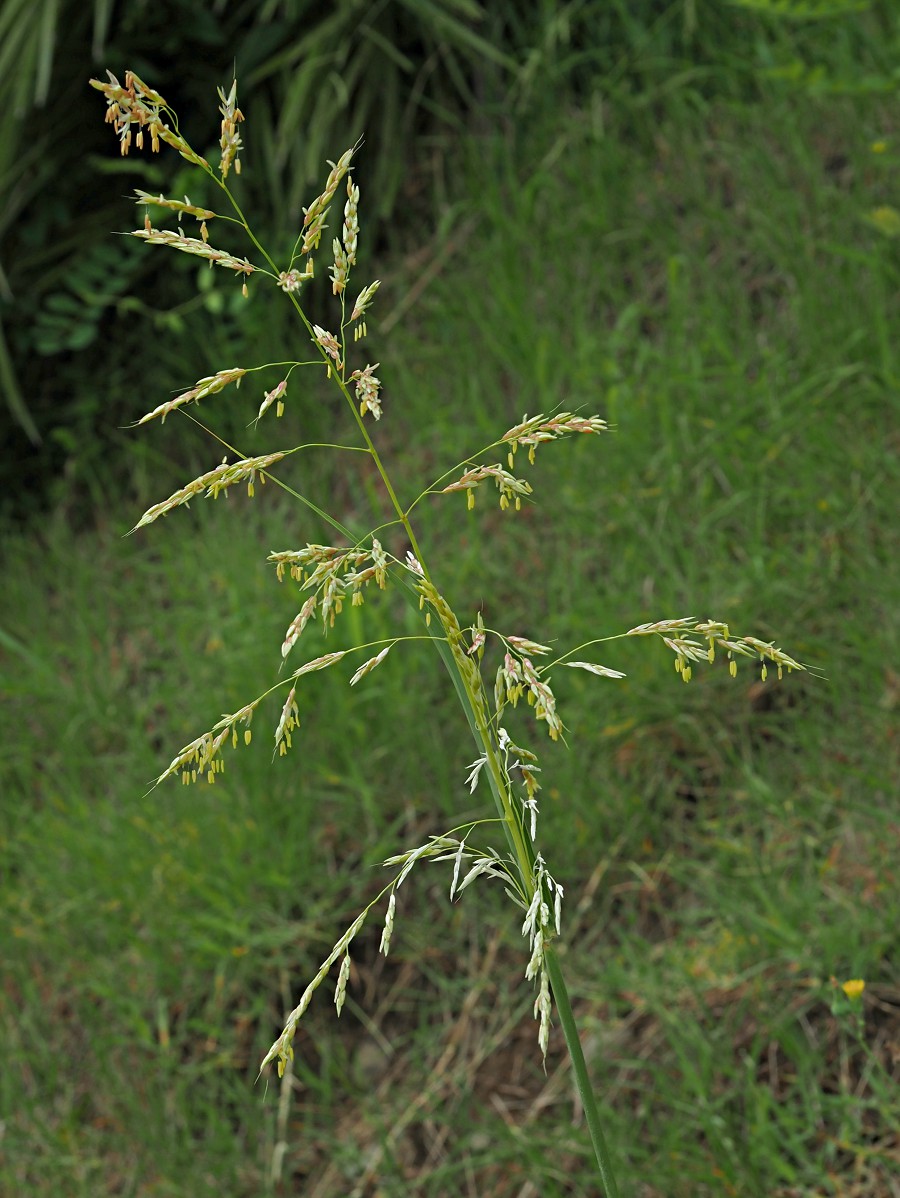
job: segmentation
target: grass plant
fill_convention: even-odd
[[[672,701],[654,663],[625,641],[615,663],[629,674],[601,703],[588,675],[566,675],[566,711],[577,753],[553,755],[539,825],[560,877],[588,879],[566,904],[566,960],[626,1193],[889,1193],[898,1122],[887,1048],[896,1025],[896,989],[889,970],[896,924],[890,758],[891,652],[887,384],[892,370],[875,280],[890,278],[888,246],[853,227],[851,194],[822,171],[802,127],[773,136],[729,114],[709,118],[709,149],[667,129],[657,148],[666,184],[651,169],[612,205],[589,131],[568,130],[554,188],[501,162],[479,200],[486,237],[424,298],[408,341],[398,327],[391,404],[377,430],[408,487],[426,456],[468,452],[462,410],[487,440],[493,406],[517,421],[522,387],[535,379],[553,404],[588,385],[599,362],[617,435],[605,439],[601,488],[590,438],[537,459],[535,489],[559,501],[513,514],[421,508],[420,522],[455,608],[556,629],[567,644],[696,597],[734,622],[763,610],[808,659],[827,663],[830,679],[810,691],[701,674]],[[377,955],[379,932],[363,929],[344,1038],[326,1036],[332,1016],[313,1003],[284,1105],[247,1102],[274,1004],[289,1009],[292,984],[328,953],[337,909],[350,921],[374,890],[370,867],[392,853],[398,835],[417,843],[458,815],[462,783],[439,762],[470,759],[434,672],[417,669],[413,709],[397,649],[357,688],[320,673],[316,699],[299,692],[304,732],[301,792],[255,737],[213,788],[159,790],[138,804],[138,786],[167,741],[191,739],[190,711],[239,707],[254,686],[260,644],[279,644],[292,617],[257,558],[260,536],[296,538],[296,511],[269,498],[264,512],[192,509],[153,550],[98,534],[92,554],[72,561],[65,530],[6,548],[16,619],[5,647],[11,697],[35,730],[59,714],[53,744],[27,738],[6,744],[7,834],[16,944],[29,950],[11,970],[5,1023],[17,1068],[6,1077],[8,1183],[53,1192],[277,1190],[279,1169],[321,1195],[378,1183],[390,1192],[596,1194],[552,1031],[547,1079],[541,1074],[504,900],[487,889],[449,914],[446,938],[405,918],[386,962]],[[572,220],[606,247],[608,270],[580,275],[562,356],[547,333],[547,316],[573,286],[567,271],[549,272],[543,295],[502,316],[507,293],[527,294],[529,230],[542,220],[551,263],[567,261],[563,235],[548,218],[567,194],[567,171],[588,190]],[[345,744],[367,742],[374,711],[434,712],[420,727],[425,753],[413,762],[401,730],[385,728],[384,749],[360,764]],[[357,512],[371,492],[366,478],[348,483],[317,459],[309,473]],[[387,638],[406,613],[388,594],[364,607],[365,628]],[[445,881],[412,872],[408,907],[444,903]],[[721,170],[741,199],[736,213],[699,184]],[[842,1010],[840,981],[867,978],[863,999]],[[459,345],[458,370],[433,380],[445,344]],[[325,648],[355,643],[349,608]],[[783,302],[748,303],[760,272]],[[827,305],[836,261],[848,305]],[[682,262],[669,261],[698,232],[710,240]],[[435,414],[438,429],[413,440],[416,415]],[[477,284],[492,268],[505,283],[500,296]],[[53,602],[29,605],[33,574]],[[794,176],[776,187],[777,147]],[[606,145],[602,166],[618,180],[615,145]],[[832,136],[845,148],[851,139],[831,109]],[[113,732],[123,701],[135,718]],[[492,1096],[473,1117],[471,1091]],[[869,615],[849,618],[864,591]],[[472,345],[472,323],[493,336]]]
[[[397,645],[431,641],[444,661],[478,751],[465,780],[472,795],[481,781],[492,792],[497,816],[462,821],[383,861],[395,874],[347,928],[320,965],[261,1064],[276,1063],[279,1079],[293,1066],[295,1032],[316,991],[340,961],[334,996],[338,1016],[345,1005],[352,966],[351,951],[372,909],[388,899],[378,951],[387,956],[393,934],[398,891],[419,861],[432,860],[451,864],[450,902],[478,878],[496,880],[524,915],[522,930],[530,954],[524,977],[538,989],[534,1005],[540,1051],[546,1060],[554,1008],[561,1024],[604,1195],[617,1198],[618,1189],[555,941],[561,934],[563,887],[551,874],[537,839],[541,766],[533,749],[520,746],[507,729],[511,710],[523,699],[555,742],[565,730],[550,683],[553,667],[569,667],[617,682],[625,673],[579,655],[621,638],[596,635],[566,650],[486,625],[481,613],[466,630],[435,582],[413,526],[412,513],[427,496],[464,492],[471,511],[481,488],[497,487],[501,511],[529,502],[533,487],[515,468],[524,456],[534,466],[538,449],[554,441],[609,431],[605,419],[557,409],[522,419],[489,444],[424,484],[412,502],[402,503],[364,420],[381,421],[383,404],[377,362],[349,370],[348,355],[367,332],[366,319],[380,282],[366,283],[351,306],[345,302],[358,251],[360,191],[351,174],[354,149],[347,150],[332,166],[323,191],[307,209],[289,261],[280,268],[256,237],[227,182],[231,169],[240,174],[243,114],[237,104],[236,81],[227,95],[220,88],[221,154],[218,174],[182,137],[175,114],[159,94],[129,71],[124,83],[92,81],[107,99],[107,111],[124,155],[148,138],[155,152],[163,141],[218,183],[231,207],[228,215],[183,201],[139,191],[138,202],[146,208],[144,226],[132,236],[195,256],[242,277],[245,298],[250,276],[262,274],[286,294],[312,344],[307,358],[252,368],[285,376],[263,396],[256,422],[274,405],[282,416],[293,371],[321,370],[350,407],[356,426],[352,444],[310,444],[256,456],[241,455],[208,471],[145,511],[134,531],[199,497],[214,497],[245,481],[251,498],[257,480],[275,479],[340,536],[338,545],[313,543],[268,554],[279,579],[297,582],[304,602],[285,633],[281,653],[285,660],[310,622],[318,619],[326,636],[346,606],[361,607],[372,584],[384,591],[390,581],[406,590],[424,614],[424,631],[386,636],[315,656],[185,745],[159,777],[213,783],[224,768],[224,748],[250,742],[255,711],[274,693],[282,704],[274,736],[276,753],[285,755],[300,724],[298,679],[337,664],[349,655],[370,653],[349,679],[351,688],[373,671]],[[360,534],[270,471],[292,453],[322,448],[362,454],[377,474],[391,518]],[[695,669],[725,655],[733,678],[743,658],[758,662],[763,684],[769,673],[806,669],[772,642],[733,634],[723,621],[675,617],[639,624],[622,635],[660,639],[674,655],[676,672],[688,683]],[[314,277],[315,262],[337,189],[347,179],[342,236],[332,238],[331,288],[341,304],[336,334],[311,321],[298,300],[303,284]],[[178,412],[246,379],[248,368],[225,367],[142,416],[140,424]],[[238,224],[264,262],[255,263],[209,244],[208,222]],[[151,207],[199,222],[199,237],[152,226]],[[405,557],[381,545],[386,533],[408,545]],[[486,649],[494,649],[490,669],[481,669]],[[498,830],[506,840],[501,851],[493,841]]]

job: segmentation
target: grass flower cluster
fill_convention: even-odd
[[[567,729],[552,686],[554,669],[578,669],[610,683],[625,677],[616,667],[574,656],[626,637],[655,636],[674,654],[676,670],[686,683],[695,669],[723,655],[733,676],[741,657],[756,662],[762,675],[805,667],[771,643],[736,634],[717,620],[665,619],[585,642],[559,655],[548,634],[541,639],[486,626],[479,612],[464,616],[452,609],[429,565],[428,546],[420,544],[412,516],[426,497],[463,491],[470,509],[482,484],[496,486],[500,508],[516,511],[532,501],[533,485],[514,468],[534,464],[538,447],[579,435],[607,434],[609,425],[599,416],[561,410],[529,416],[435,479],[424,480],[420,493],[404,503],[373,439],[373,426],[385,416],[379,363],[355,362],[380,283],[370,280],[348,301],[360,239],[360,190],[353,178],[354,146],[333,162],[322,191],[307,207],[288,260],[277,263],[259,241],[226,180],[239,172],[244,116],[237,104],[237,85],[220,92],[221,159],[217,169],[187,143],[166,100],[129,70],[123,87],[114,76],[92,84],[102,93],[123,155],[149,141],[153,152],[166,144],[219,185],[225,212],[138,191],[146,218],[133,237],[202,258],[239,276],[246,296],[249,279],[292,305],[309,347],[304,360],[222,369],[141,417],[141,424],[197,405],[258,371],[278,369],[281,381],[251,403],[251,420],[282,414],[293,370],[317,371],[321,387],[333,389],[344,403],[353,444],[333,447],[362,453],[377,474],[392,515],[372,529],[351,528],[308,495],[298,497],[335,535],[333,544],[310,543],[269,553],[278,581],[297,589],[297,612],[283,633],[281,659],[295,659],[312,623],[328,634],[346,607],[361,607],[368,590],[394,587],[420,615],[420,633],[390,635],[355,647],[314,655],[181,749],[156,781],[178,774],[184,783],[214,782],[223,769],[223,749],[250,741],[252,719],[271,698],[274,753],[286,754],[299,737],[298,687],[308,685],[306,675],[350,663],[349,686],[360,685],[397,645],[412,653],[426,645],[441,654],[475,742],[476,755],[459,787],[488,789],[493,803],[482,817],[442,831],[384,860],[393,878],[337,938],[261,1063],[283,1074],[292,1059],[295,1029],[317,990],[338,965],[334,999],[339,1014],[347,998],[353,942],[377,904],[386,903],[379,950],[387,956],[395,931],[398,891],[418,862],[442,862],[449,870],[451,902],[479,879],[498,881],[518,911],[525,947],[525,979],[534,986],[538,1049],[546,1058],[554,1012],[565,1034],[604,1193],[612,1197],[618,1192],[556,945],[563,932],[563,888],[542,855],[540,837],[541,766],[535,748],[514,743],[505,720],[521,701],[533,714],[535,732],[563,741]],[[291,457],[308,446],[301,445],[250,458],[240,453],[197,477],[143,513],[137,529],[200,497],[214,497],[243,481],[252,497],[257,479],[289,488]],[[330,329],[311,321],[300,301],[305,284],[325,269],[339,310]],[[248,256],[210,245],[208,227],[240,233],[249,244]],[[152,225],[151,211],[199,221],[199,237]],[[344,196],[342,218],[331,215],[341,188]]]

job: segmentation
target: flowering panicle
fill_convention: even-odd
[[[313,995],[327,976],[334,962],[340,957],[347,958],[349,946],[352,941],[363,925],[368,913],[367,908],[352,923],[335,945],[305,990],[298,1004],[288,1016],[283,1031],[270,1048],[261,1064],[261,1069],[277,1058],[278,1063],[277,1067],[279,1077],[283,1076],[284,1070],[289,1060],[293,1058],[292,1042],[299,1022],[309,1005]],[[343,979],[343,988],[346,989],[347,975]]]
[[[206,160],[191,148],[181,135],[163,122],[161,112],[169,109],[165,100],[158,92],[148,87],[133,71],[126,71],[124,87],[111,72],[107,71],[108,82],[92,79],[90,85],[105,95],[107,102],[106,122],[112,124],[120,140],[120,150],[123,157],[128,154],[132,140],[132,125],[138,128],[134,140],[138,149],[143,149],[144,129],[150,134],[152,152],[159,152],[161,140],[172,146],[187,160],[208,170],[209,166]]]
[[[537,854],[534,865],[532,878],[533,892],[522,927],[522,934],[530,943],[531,955],[525,973],[526,981],[539,977],[538,995],[534,1007],[534,1017],[539,1020],[538,1039],[542,1054],[545,1059],[549,1042],[551,1006],[548,974],[545,955],[547,945],[554,935],[560,935],[563,889],[548,872],[541,855]]]
[[[187,237],[180,231],[156,229],[150,226],[139,230],[132,231],[130,235],[143,240],[150,244],[164,245],[188,254],[201,257],[207,260],[211,266],[216,265],[247,276],[258,269],[245,257],[241,259],[211,246],[201,237],[200,239]]]
[[[358,320],[366,311],[370,305],[380,285],[380,280],[375,280],[364,288],[358,295],[353,307],[350,318],[351,322]]]
[[[379,897],[389,896],[378,950],[387,955],[394,930],[397,890],[420,859],[450,863],[450,902],[481,877],[497,879],[524,913],[522,929],[529,950],[525,976],[536,988],[534,1007],[541,1053],[547,1057],[551,1022],[550,943],[560,933],[563,890],[548,871],[536,844],[541,772],[536,754],[514,743],[501,721],[504,707],[524,699],[555,741],[564,731],[548,676],[556,664],[613,680],[625,677],[621,672],[590,661],[546,660],[552,646],[521,636],[503,636],[485,627],[481,614],[464,634],[454,611],[411,551],[399,562],[370,533],[371,541],[342,547],[312,544],[268,555],[281,581],[289,571],[301,591],[300,609],[286,629],[280,652],[285,660],[311,621],[319,619],[326,634],[347,601],[357,607],[371,584],[384,588],[392,564],[409,571],[428,626],[436,616],[441,632],[433,635],[449,662],[480,748],[469,768],[465,783],[473,794],[486,767],[512,854],[468,847],[473,831],[488,821],[476,820],[384,862],[399,871]],[[165,245],[237,273],[243,280],[261,270],[289,297],[345,397],[352,381],[360,417],[382,418],[379,362],[346,373],[345,350],[349,325],[356,340],[366,335],[366,316],[380,285],[377,279],[362,289],[349,308],[349,278],[358,261],[360,191],[350,173],[355,146],[333,163],[322,193],[307,208],[286,270],[271,272],[209,245],[208,223],[217,213],[193,203],[138,190],[137,202],[144,207],[144,228],[131,234],[149,244]],[[508,463],[475,464],[485,453],[463,460],[460,477],[443,487],[443,493],[465,490],[469,507],[474,507],[476,488],[491,479],[498,489],[501,509],[517,507],[533,492],[529,482],[512,474],[520,445],[533,464],[538,446],[567,436],[608,432],[604,419],[565,412],[524,418],[494,443]],[[687,618],[640,625],[626,635],[657,635],[675,657],[676,671],[688,682],[695,663],[713,662],[716,652],[726,653],[732,675],[741,656],[760,662],[764,681],[770,665],[782,671],[806,668],[772,644],[750,637],[734,637],[725,623]],[[164,141],[215,178],[212,168],[183,139],[163,97],[129,71],[122,86],[112,74],[107,82],[91,81],[106,97],[108,122],[114,126],[123,155],[148,136],[155,152]],[[250,741],[252,715],[263,695],[182,748],[157,781],[179,772],[186,783],[205,777],[211,783],[222,770],[224,745]],[[286,755],[299,724],[297,689],[300,679],[338,663],[351,652],[376,648],[349,678],[351,688],[379,666],[402,637],[382,639],[308,659],[267,693],[288,688],[274,731],[275,753]],[[331,205],[341,182],[347,187],[341,229],[332,237],[333,263],[329,270],[333,293],[340,297],[341,322],[337,335],[309,321],[295,297],[311,277]],[[340,1016],[352,973],[350,950],[372,904],[342,934],[295,1007],[262,1064],[276,1060],[280,1076],[293,1055],[292,1042],[298,1022],[333,965],[339,962],[333,1000]],[[214,496],[246,481],[249,493],[284,452],[221,463],[146,511],[136,527],[148,524],[199,495]],[[243,117],[234,80],[228,93],[219,87],[221,183],[241,169]],[[241,381],[246,369],[223,369],[146,414],[138,423],[160,418]],[[503,656],[494,681],[494,711],[490,711],[480,668],[489,632],[500,641]],[[154,206],[200,222],[198,237],[152,227],[149,213]],[[260,403],[257,421],[274,405],[280,417],[292,370],[308,363],[293,363]],[[376,456],[386,490],[413,546],[416,537]],[[843,991],[858,998],[863,981],[848,981]],[[256,242],[235,204],[238,221]],[[437,491],[449,473],[428,489]],[[564,987],[557,994],[565,1011]]]
[[[468,507],[472,509],[475,505],[474,490],[486,479],[494,479],[500,493],[500,507],[504,510],[510,506],[510,500],[514,502],[516,510],[520,510],[522,497],[530,495],[533,490],[527,481],[514,477],[498,463],[490,465],[479,465],[466,470],[458,480],[442,488],[441,493],[466,490]]]
[[[350,686],[354,685],[379,665],[384,659],[396,641],[392,641],[373,657],[369,659],[361,666],[356,671],[350,679]]]
[[[341,357],[341,348],[335,336],[317,324],[313,324],[314,339],[317,343],[334,362],[339,373],[343,370],[343,363]]]
[[[120,140],[120,149],[123,156],[128,154],[132,139],[132,125],[137,127],[136,145],[140,150],[143,146],[143,134],[145,127],[150,134],[152,151],[158,152],[160,135],[165,127],[159,113],[168,107],[164,98],[148,86],[132,71],[126,72],[125,85],[121,85],[118,80],[111,72],[107,71],[109,82],[94,79],[90,80],[90,85],[105,95],[107,102],[106,122],[112,124]]]
[[[394,888],[390,893],[379,950],[386,957],[388,954],[394,926],[396,905],[396,893]]]
[[[499,726],[498,731],[499,744],[503,757],[503,765],[506,776],[512,788],[513,773],[517,771],[525,788],[526,796],[522,801],[525,816],[528,822],[530,836],[533,843],[536,838],[536,823],[539,812],[536,797],[541,788],[536,776],[541,771],[537,764],[538,759],[535,754],[512,742],[505,728]]]
[[[451,899],[462,892],[479,876],[495,877],[511,888],[514,883],[509,867],[492,849],[483,854],[467,850],[464,840],[448,836],[431,836],[424,844],[386,859],[383,863],[385,867],[400,866],[400,871],[391,886],[379,950],[387,956],[393,932],[396,908],[396,892],[419,860],[454,861]],[[335,1001],[339,1012],[343,1004],[349,973],[349,946],[362,927],[371,909],[371,904],[354,921],[335,944],[301,997],[300,1002],[288,1016],[282,1033],[269,1049],[260,1068],[277,1059],[279,1076],[283,1075],[287,1063],[293,1056],[292,1042],[299,1022],[308,1008],[314,994],[338,959],[343,958],[335,993]],[[471,865],[460,881],[460,867],[464,860]]]
[[[769,642],[764,642],[752,636],[734,638],[730,635],[728,626],[721,622],[709,620],[701,622],[689,617],[644,624],[631,629],[626,635],[658,635],[675,654],[675,669],[687,683],[692,677],[692,662],[714,662],[717,647],[725,651],[731,676],[737,675],[737,657],[756,658],[761,664],[761,677],[764,682],[768,675],[768,662],[776,667],[778,678],[782,679],[784,669],[804,671],[808,668]]]
[[[299,711],[295,699],[296,683],[291,689],[284,704],[275,733],[275,741],[276,751],[283,756],[291,746],[291,735],[293,731],[299,724]]]
[[[339,240],[336,237],[333,241],[333,253],[334,261],[330,271],[332,279],[332,291],[335,296],[342,293],[346,285],[349,272],[349,265],[346,253],[343,249]]]
[[[313,593],[304,603],[300,611],[288,628],[281,649],[281,655],[284,660],[302,633],[309,620],[314,614],[318,596]]]
[[[308,255],[317,249],[323,232],[326,226],[324,222],[330,205],[338,186],[348,171],[352,157],[355,151],[355,147],[346,151],[336,163],[329,163],[332,168],[323,191],[304,212],[303,228],[304,232],[301,253]]]
[[[614,679],[621,679],[627,676],[624,673],[595,663],[584,662],[580,661],[569,661],[561,663],[570,668],[576,668],[585,670],[598,676]]]
[[[277,281],[280,288],[287,294],[299,292],[304,282],[314,277],[313,259],[307,259],[306,269],[302,272],[294,268],[279,273]]]
[[[222,116],[220,141],[221,155],[220,170],[224,181],[233,163],[236,175],[241,173],[241,163],[238,155],[243,147],[241,136],[237,129],[238,124],[244,121],[243,114],[236,104],[237,83],[235,78],[227,98],[222,87],[217,89],[221,104],[219,110]]]
[[[202,378],[189,390],[155,408],[136,422],[140,425],[158,417],[164,422],[166,417],[173,411],[187,404],[197,402],[208,396],[219,392],[233,382],[239,387],[240,381],[248,370],[241,368],[230,368],[218,371],[215,375]]]
[[[269,408],[273,402],[277,404],[276,409],[276,417],[282,417],[284,410],[284,404],[283,400],[287,389],[287,379],[283,379],[270,391],[264,393],[264,399],[258,411],[257,422]]]
[[[360,416],[364,415],[367,411],[371,413],[376,421],[381,418],[382,412],[380,393],[381,383],[378,377],[373,374],[378,367],[379,363],[369,364],[362,370],[358,369],[353,372],[350,377],[355,383],[356,396],[360,407]]]
[[[494,693],[495,703],[498,720],[504,706],[509,703],[514,707],[524,695],[529,706],[533,707],[535,716],[539,720],[546,722],[550,738],[557,741],[564,727],[556,711],[555,698],[549,686],[549,679],[544,681],[528,657],[518,653],[507,651],[496,675]]]
[[[221,750],[230,739],[233,747],[238,747],[238,724],[244,724],[243,740],[245,744],[250,744],[252,716],[260,698],[231,714],[226,714],[212,729],[182,748],[167,768],[156,780],[156,786],[168,777],[180,772],[183,784],[189,784],[205,777],[209,783],[213,783],[217,775],[223,771],[224,767]]]
[[[356,264],[359,228],[358,217],[359,188],[349,176],[347,182],[347,200],[345,204],[342,236],[348,265],[352,266]]]
[[[278,578],[282,581],[288,566],[292,579],[300,583],[302,590],[313,590],[314,594],[305,604],[288,630],[282,649],[282,655],[286,656],[305,626],[318,602],[324,630],[333,627],[336,615],[340,614],[346,594],[351,593],[351,606],[359,606],[364,602],[363,589],[373,580],[381,590],[386,586],[389,559],[377,538],[373,538],[372,550],[344,549],[330,546],[308,545],[303,550],[272,552],[267,559],[275,563]]]
[[[506,642],[520,653],[527,653],[533,655],[542,655],[551,652],[551,647],[533,641],[527,638],[511,635],[505,637]]]
[[[607,422],[595,416],[583,418],[564,411],[550,418],[542,414],[531,418],[524,416],[522,422],[506,432],[500,440],[510,445],[509,458],[509,465],[512,470],[514,457],[519,444],[528,446],[528,456],[530,463],[534,464],[536,447],[541,443],[551,441],[574,433],[597,434],[608,430]]]
[[[220,492],[225,492],[236,483],[248,480],[248,495],[253,496],[255,480],[258,474],[262,482],[265,478],[264,470],[285,456],[283,452],[276,452],[271,454],[245,459],[232,463],[224,461],[219,466],[195,479],[163,501],[154,505],[145,512],[132,531],[149,524],[178,506],[187,504],[199,495],[216,498]]]

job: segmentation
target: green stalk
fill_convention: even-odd
[[[559,958],[549,942],[544,949],[545,961],[555,1002],[569,1053],[593,1148],[606,1198],[620,1198],[616,1184],[595,1098]],[[534,854],[506,787],[502,768],[490,730],[477,716],[479,706],[470,694],[465,678],[461,676],[462,687],[474,717],[470,722],[487,755],[490,785],[509,840],[512,844],[525,894],[530,899],[534,892],[533,877]]]
[[[552,946],[548,945],[545,951],[545,961],[549,976],[554,1000],[568,1049],[576,1082],[606,1198],[619,1198],[619,1192],[613,1173],[608,1149],[601,1125],[600,1117],[579,1037],[578,1031],[558,957]]]

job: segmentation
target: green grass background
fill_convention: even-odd
[[[526,128],[483,134],[457,166],[455,240],[415,236],[373,268],[383,278],[364,360],[380,360],[386,409],[376,437],[405,495],[521,418],[559,405],[599,412],[616,431],[539,450],[533,505],[518,515],[449,495],[420,508],[417,526],[436,577],[462,617],[565,647],[654,619],[693,614],[772,640],[821,672],[763,684],[748,666],[732,681],[720,662],[684,687],[662,647],[642,641],[614,642],[595,658],[628,674],[621,684],[561,670],[554,680],[570,746],[553,746],[522,717],[512,727],[541,753],[544,853],[566,890],[565,962],[623,1193],[639,1198],[896,1194],[900,1168],[897,741],[897,243],[865,217],[900,198],[897,104],[877,95],[820,95],[773,89],[756,102],[662,94],[645,110],[547,109]],[[278,706],[256,716],[253,745],[234,753],[216,786],[146,788],[181,745],[272,683],[296,598],[265,563],[266,552],[328,538],[305,511],[268,486],[256,497],[199,504],[125,540],[139,510],[106,491],[88,529],[61,511],[4,533],[0,763],[3,953],[0,1190],[11,1195],[596,1195],[598,1190],[559,1031],[542,1072],[516,913],[485,885],[451,908],[441,867],[419,866],[401,892],[391,957],[378,959],[378,920],[361,936],[341,1024],[324,985],[300,1028],[290,1089],[255,1074],[282,1018],[338,935],[382,883],[379,860],[484,808],[463,784],[472,749],[437,656],[404,645],[352,692],[343,667],[306,679],[292,754],[273,763],[268,745]],[[249,385],[220,402],[247,453],[293,443],[310,427],[344,436],[345,414],[297,386],[284,421],[237,434],[260,401]],[[384,502],[351,458],[310,457],[284,475],[346,522],[365,527]],[[410,627],[403,603],[390,594],[347,616],[327,649]],[[149,503],[183,482],[163,460],[169,424],[134,455],[135,489]],[[835,981],[866,979],[861,1012],[841,1004]],[[294,653],[324,653],[314,628]],[[196,454],[206,468],[222,455],[213,444]]]

